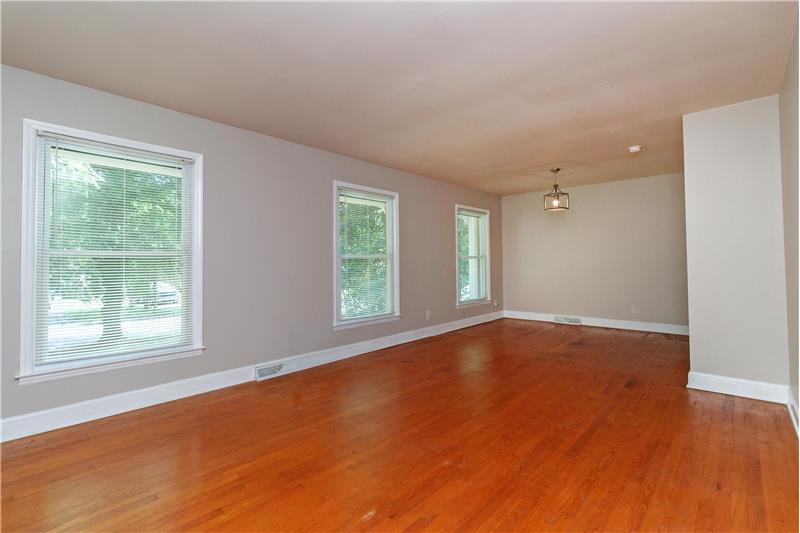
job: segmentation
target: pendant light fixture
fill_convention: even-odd
[[[544,209],[547,211],[552,211],[569,210],[569,194],[561,191],[558,184],[557,177],[561,169],[559,168],[554,168],[550,170],[552,171],[554,183],[550,193],[544,195]]]

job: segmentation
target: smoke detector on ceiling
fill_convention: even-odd
[[[628,151],[630,154],[634,154],[638,153],[642,150],[643,146],[641,145],[632,145],[628,147]]]

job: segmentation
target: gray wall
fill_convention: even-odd
[[[780,142],[777,95],[691,114],[684,116],[685,195],[689,298],[690,362],[692,371],[784,385],[788,384],[788,358],[783,223],[781,196]]]
[[[796,403],[798,399],[798,218],[798,36],[796,31],[793,40],[782,89],[779,98],[781,153],[782,195],[785,254],[787,311],[789,355],[789,384]]]
[[[563,314],[612,319],[687,325],[686,253],[682,173],[577,187],[564,187],[570,194],[570,211],[546,213],[543,208],[542,192],[503,197],[503,258],[506,310]]]
[[[397,333],[495,311],[492,305],[456,309],[454,227],[454,203],[461,203],[491,210],[492,297],[502,306],[501,201],[497,196],[406,173],[273,138],[4,66],[2,70],[2,321],[2,414],[3,418],[129,390]],[[20,181],[22,118],[28,118],[204,153],[204,342],[208,350],[200,356],[21,386],[13,379],[19,364]],[[402,318],[397,322],[332,331],[332,181],[336,179],[397,191],[400,195],[400,289]],[[430,321],[424,320],[427,308],[433,313]]]

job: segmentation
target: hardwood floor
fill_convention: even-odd
[[[785,406],[686,389],[689,345],[685,337],[504,319],[259,383],[251,383],[7,443],[2,446],[2,531],[422,531],[796,531],[798,527],[798,443]]]

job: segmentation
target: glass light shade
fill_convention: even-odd
[[[561,192],[558,185],[554,185],[552,191],[549,193],[544,195],[544,209],[547,211],[569,210],[569,194],[567,193]]]

